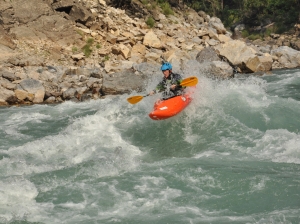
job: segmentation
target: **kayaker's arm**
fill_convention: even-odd
[[[182,80],[182,79],[178,79],[177,81],[176,79],[176,84],[174,84],[169,88],[172,90],[179,90],[183,88],[180,84],[181,84]],[[179,77],[181,78],[181,76]]]
[[[165,83],[166,82],[162,81],[156,86],[157,87],[148,94],[150,95],[154,95],[156,93],[161,92],[165,90]]]

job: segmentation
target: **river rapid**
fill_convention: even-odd
[[[195,223],[242,223],[300,223],[300,69],[274,71],[272,75],[258,77],[242,75],[230,80],[212,80],[193,73],[199,80],[192,103],[179,115],[163,121],[153,121],[148,116],[158,95],[147,97],[137,104],[131,105],[125,99],[140,92],[81,103],[66,102],[58,105],[38,105],[19,107],[0,108],[0,223],[91,224],[102,223],[154,224]],[[152,80],[147,90],[155,86],[157,80]]]

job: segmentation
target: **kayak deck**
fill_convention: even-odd
[[[176,96],[166,100],[159,100],[155,103],[153,111],[149,114],[149,117],[154,120],[163,120],[174,116],[181,112],[186,106],[188,106],[192,99],[190,94],[189,93],[185,93],[185,94],[178,96]]]

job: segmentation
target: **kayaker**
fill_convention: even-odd
[[[179,74],[173,73],[172,70],[172,65],[168,62],[166,62],[161,66],[161,70],[164,76],[161,82],[159,82],[155,89],[148,94],[151,95],[152,95],[158,92],[163,92],[162,95],[162,99],[164,100],[182,94],[184,87],[180,86],[180,84],[182,80],[182,76]]]

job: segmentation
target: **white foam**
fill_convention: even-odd
[[[138,161],[134,158],[142,154],[138,148],[123,140],[120,133],[111,121],[99,114],[78,118],[63,131],[57,135],[51,136],[47,136],[41,139],[30,142],[18,147],[11,147],[6,153],[6,158],[0,161],[0,170],[6,170],[6,175],[20,175],[34,173],[38,173],[61,169],[72,166],[79,163],[103,157],[110,161],[109,166],[103,171],[101,169],[99,175],[105,175],[105,171],[112,171],[114,166],[115,171],[128,170],[138,165]],[[115,149],[121,146],[120,152],[116,156]],[[104,164],[101,168],[105,168]]]
[[[254,176],[256,177],[251,178],[250,185],[250,191],[251,193],[264,190],[266,188],[266,184],[270,179],[269,177],[261,175],[257,175],[259,176]]]
[[[32,112],[32,114],[29,110],[27,113],[23,112],[19,112],[11,114],[6,120],[4,123],[4,126],[17,125],[22,125],[28,122],[32,121],[35,123],[41,123],[41,121],[39,120],[46,119],[47,119],[51,117],[50,115],[44,114],[37,112]]]
[[[9,136],[13,136],[15,138],[26,138],[25,134],[20,133],[20,130],[25,130],[28,128],[24,125],[30,122],[34,124],[38,124],[42,122],[41,120],[43,119],[47,119],[51,118],[51,116],[44,114],[36,112],[29,112],[28,110],[28,113],[23,112],[19,112],[11,114],[8,116],[0,127],[1,130]]]
[[[255,221],[255,223],[259,224],[272,223],[278,223],[291,224],[293,223],[287,220],[291,218],[295,219],[299,219],[300,215],[300,209],[287,209],[285,210],[275,210],[271,212],[265,214],[261,214],[257,215],[259,217],[254,217]]]
[[[207,150],[209,151],[206,151],[199,153],[194,156],[194,158],[199,159],[197,158],[208,157],[220,157],[227,156],[231,155],[231,152],[219,152],[211,150]]]
[[[295,133],[290,132],[284,129],[280,129],[278,130],[267,130],[265,134],[260,139],[254,140],[256,146],[247,148],[247,152],[252,155],[261,159],[268,159],[274,162],[295,163],[300,165],[300,153],[299,149],[300,143],[300,135]]]
[[[15,218],[22,219],[34,213],[38,209],[36,205],[35,198],[38,194],[38,192],[34,184],[27,180],[22,177],[10,177],[3,180],[5,181],[0,181],[0,222],[1,218],[7,222],[8,222]]]

